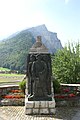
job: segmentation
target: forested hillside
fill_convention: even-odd
[[[42,42],[48,49],[51,54],[52,54],[58,50],[58,49],[62,49],[62,46],[60,41],[57,37],[57,33],[55,33],[48,31],[45,25],[39,25],[41,26],[34,27],[24,30],[20,32],[18,32],[10,36],[4,40],[3,39],[0,43],[0,67],[4,67],[8,68],[12,70],[17,70],[22,71],[26,69],[26,65],[27,55],[29,51],[29,50],[35,41],[36,38],[39,34],[42,38]]]
[[[9,39],[5,40],[1,42],[0,43],[0,67],[4,67],[9,68],[12,70],[21,70],[25,69],[26,65],[26,59],[29,49],[32,45],[34,41],[34,39],[31,33],[30,32],[26,32],[24,31],[17,34],[17,35]]]

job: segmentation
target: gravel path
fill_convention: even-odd
[[[54,115],[25,115],[24,108],[23,106],[2,106],[4,107],[0,107],[0,120],[80,120],[80,108],[72,107],[68,108],[64,107],[60,107],[56,108],[56,114]]]

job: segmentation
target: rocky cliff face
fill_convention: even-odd
[[[49,50],[50,53],[53,53],[57,51],[55,50],[62,49],[62,46],[60,41],[57,37],[57,33],[55,33],[48,31],[45,25],[40,25],[40,26],[29,28],[31,29],[26,29],[30,32],[31,32],[35,39],[37,39],[35,38],[39,35],[42,36],[42,41],[44,45],[45,43],[45,45]]]

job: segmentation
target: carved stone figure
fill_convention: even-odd
[[[38,100],[42,99],[40,100],[46,99],[44,100],[50,99],[49,96],[51,93],[51,86],[50,77],[50,73],[51,67],[50,69],[50,64],[49,60],[48,55],[38,54],[34,54],[36,55],[30,55],[30,60],[28,64],[28,99],[31,100],[36,100],[40,99]]]
[[[42,96],[40,97],[47,96],[46,82],[47,68],[47,66],[45,62],[41,60],[41,57],[43,56],[40,55],[35,56],[38,58],[36,58],[37,60],[33,62],[32,67],[32,76],[34,79],[34,96],[37,97]]]

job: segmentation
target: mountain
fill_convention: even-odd
[[[3,67],[10,68],[12,70],[20,70],[20,71],[24,69],[26,69],[26,58],[29,51],[29,49],[33,44],[33,43],[35,40],[31,33],[27,31],[25,34],[22,30],[22,32],[18,33],[16,36],[9,39],[3,40],[5,41],[0,42],[0,66]]]
[[[18,32],[12,35],[6,39],[0,42],[0,67],[5,67],[9,68],[13,70],[18,70],[23,71],[21,70],[26,69],[26,61],[27,55],[29,51],[29,50],[32,46],[35,41],[35,40],[38,35],[42,36],[42,41],[49,50],[50,53],[53,53],[59,49],[62,49],[62,46],[60,41],[57,37],[57,33],[55,33],[48,31],[45,25],[39,25],[41,26],[34,27],[24,30],[20,32]]]
[[[42,41],[44,45],[48,48],[50,53],[53,53],[57,51],[55,50],[62,49],[62,46],[60,41],[57,37],[57,33],[55,33],[48,31],[45,25],[44,24],[36,27],[33,27],[29,29],[26,29],[30,32],[31,32],[35,39],[36,39],[36,38],[38,35],[42,36]]]

